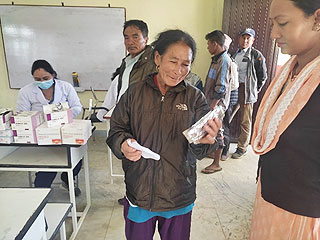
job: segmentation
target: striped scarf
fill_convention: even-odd
[[[281,135],[296,117],[308,101],[311,96],[318,86],[320,81],[320,56],[316,58],[304,67],[295,79],[294,81],[287,80],[294,67],[297,62],[296,56],[292,56],[289,60],[282,68],[271,83],[266,92],[261,102],[255,122],[251,144],[254,152],[259,155],[264,154],[273,149],[276,145]],[[283,89],[284,84],[286,84],[285,88]]]

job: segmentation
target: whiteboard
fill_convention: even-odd
[[[1,27],[8,73],[9,78],[10,88],[20,88],[33,81],[31,73],[31,67],[33,62],[38,59],[44,59],[48,61],[57,72],[58,78],[72,83],[72,72],[77,72],[80,80],[80,87],[89,90],[91,85],[95,90],[107,90],[111,82],[111,75],[120,64],[122,59],[125,55],[125,50],[122,31],[125,20],[125,8],[70,7],[38,6],[21,6],[1,5],[0,12]]]

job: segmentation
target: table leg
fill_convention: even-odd
[[[89,173],[88,158],[88,154],[86,150],[86,153],[85,153],[83,161],[85,174],[85,180],[86,190],[87,206],[89,206],[90,208],[91,204],[91,197],[90,188]]]
[[[30,171],[28,171],[29,185],[29,187],[33,187],[32,175]]]
[[[78,231],[77,218],[76,208],[76,204],[74,188],[74,184],[73,173],[72,169],[70,169],[66,172],[68,173],[68,178],[69,192],[70,200],[72,204],[71,212],[72,216],[73,232],[73,233],[75,236]]]
[[[109,146],[107,146],[108,153],[107,154],[109,162],[110,170],[110,181],[112,185],[113,183],[113,172],[112,157],[111,148],[110,150]],[[107,119],[106,121],[107,129],[106,129],[108,134],[109,134],[110,126],[110,119]]]
[[[66,234],[65,221],[64,221],[61,226],[59,232],[60,230],[60,240],[66,240]]]
[[[48,240],[46,231],[44,229],[43,233],[42,240]]]

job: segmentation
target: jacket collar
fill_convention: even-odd
[[[245,58],[251,59],[251,52],[253,48],[254,47],[249,47],[246,51],[244,57]],[[238,52],[240,52],[240,49],[239,49],[233,54],[232,58],[235,58]]]
[[[154,48],[149,45],[146,45],[145,49],[142,52],[142,54],[139,58],[137,62],[139,62],[144,61],[144,62],[148,60],[148,58],[146,58],[146,54],[147,56],[150,52],[150,51],[154,50],[152,49]],[[126,58],[130,56],[130,54],[127,54],[125,58],[122,59],[122,62],[124,62]],[[141,51],[140,53],[137,55],[141,54]]]
[[[212,56],[211,60],[212,58],[212,62],[217,63],[217,62],[221,56],[225,53],[226,53],[226,50],[223,51],[217,55]]]
[[[168,92],[181,92],[185,90],[186,88],[186,84],[184,80],[182,81],[177,85],[169,89]],[[147,84],[151,86],[153,88],[159,91],[160,91],[159,89],[154,82],[154,76],[158,74],[157,73],[153,73],[149,75],[148,75],[146,80]]]
[[[244,56],[245,57],[249,59],[251,59],[251,55],[252,47],[249,47],[246,52]]]
[[[137,62],[137,64],[144,64],[146,62],[151,61],[148,59],[152,57],[152,53],[153,49],[151,46],[147,45],[143,53],[140,57]]]

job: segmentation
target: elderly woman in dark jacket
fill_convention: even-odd
[[[196,198],[196,158],[200,159],[213,152],[217,149],[215,137],[222,122],[218,119],[209,120],[204,128],[208,134],[201,139],[199,144],[189,144],[182,133],[209,111],[209,107],[203,94],[196,88],[183,81],[189,72],[196,53],[196,46],[192,36],[180,30],[170,30],[160,34],[154,45],[154,59],[158,72],[150,75],[143,81],[132,84],[120,100],[111,118],[111,129],[107,140],[108,144],[116,156],[122,160],[123,169],[125,173],[126,193],[126,198],[124,202],[124,215],[126,223],[125,230],[127,239],[152,239],[157,221],[160,235],[162,239],[189,239],[192,207]],[[160,160],[155,160],[142,157],[140,151],[128,145],[128,140],[135,141],[160,155]]]

